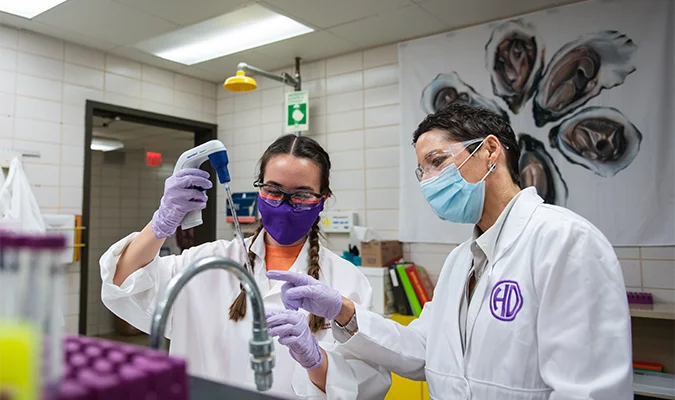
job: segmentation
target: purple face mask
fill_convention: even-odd
[[[293,244],[309,233],[319,214],[323,210],[324,198],[314,208],[307,210],[295,210],[287,201],[283,201],[277,208],[264,201],[259,195],[258,202],[258,208],[260,212],[264,229],[270,234],[272,238],[280,244],[285,246]]]

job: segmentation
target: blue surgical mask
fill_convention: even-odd
[[[426,199],[439,217],[446,220],[457,223],[476,224],[480,219],[482,215],[485,197],[485,178],[496,168],[492,164],[486,174],[478,183],[468,183],[458,171],[466,162],[480,147],[482,142],[458,168],[454,163],[441,170],[438,175],[423,181],[420,184]]]

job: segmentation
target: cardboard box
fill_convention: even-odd
[[[369,242],[361,242],[361,250],[362,266],[369,267],[386,267],[396,262],[403,257],[402,243],[397,241],[384,241],[374,240]]]

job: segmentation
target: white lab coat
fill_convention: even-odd
[[[236,323],[228,319],[229,307],[240,292],[240,281],[233,275],[219,269],[198,274],[183,289],[173,306],[166,334],[171,341],[170,353],[187,359],[189,374],[255,390],[253,370],[251,370],[248,344],[251,334],[252,314],[249,309],[244,320]],[[242,263],[246,253],[238,240],[231,242],[220,240],[186,250],[181,256],[156,257],[151,263],[130,275],[119,288],[112,282],[117,262],[123,250],[137,234],[132,234],[112,246],[100,259],[103,303],[114,313],[137,328],[147,333],[151,325],[151,318],[157,299],[163,292],[170,279],[192,262],[207,256],[223,256]],[[333,337],[332,331],[328,328],[314,335],[328,355],[328,370],[325,394],[311,382],[305,369],[292,359],[287,348],[275,340],[276,362],[272,394],[286,398],[370,399],[383,398],[389,389],[391,378],[388,371],[359,360],[349,354],[344,355],[333,349],[337,344]],[[366,309],[372,308],[372,289],[366,278],[355,266],[321,246],[320,252],[321,280]],[[251,249],[257,256],[254,268],[254,278],[264,298],[264,306],[283,307],[279,293],[283,282],[270,281],[266,278],[264,234],[260,234]],[[306,274],[309,243],[306,242],[290,270]],[[248,248],[250,237],[245,241]]]
[[[0,220],[11,222],[10,228],[16,227],[16,230],[32,232],[46,232],[46,226],[40,211],[38,203],[31,189],[28,179],[21,162],[18,158],[14,158],[10,163],[8,175],[4,181],[0,190]]]
[[[427,381],[431,399],[525,400],[600,399],[612,400],[633,399],[630,319],[621,269],[612,247],[601,232],[584,219],[566,209],[544,204],[533,188],[529,188],[517,198],[506,220],[494,257],[477,283],[467,314],[467,352],[463,355],[458,326],[460,300],[472,260],[469,241],[456,248],[446,259],[432,302],[426,304],[420,318],[407,327],[386,320],[357,306],[358,333],[341,346],[363,359],[377,363],[405,377]]]

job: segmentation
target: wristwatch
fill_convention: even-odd
[[[345,331],[349,334],[353,336],[357,331],[358,333],[358,326],[356,314],[355,310],[354,313],[346,325],[342,325],[336,320],[334,320],[334,321],[338,327]]]

